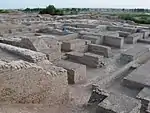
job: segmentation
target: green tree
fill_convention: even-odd
[[[71,10],[68,8],[66,8],[65,11],[68,12]]]
[[[76,8],[72,8],[71,10],[75,12],[76,12]]]
[[[25,8],[27,9],[23,10],[28,12],[32,9],[28,8]]]
[[[40,14],[49,14],[54,15],[56,11],[56,8],[52,5],[50,5],[44,9],[40,11]]]
[[[44,9],[40,11],[40,14],[44,14],[57,15],[63,15],[63,10],[59,9],[57,9],[52,5],[50,5]]]
[[[124,12],[125,10],[123,7],[122,11]]]
[[[55,14],[58,15],[63,15],[63,10],[57,9],[56,8]]]

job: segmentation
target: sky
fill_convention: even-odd
[[[3,8],[8,9],[12,9],[25,8],[30,7],[28,8],[41,7],[45,7],[50,4],[55,5],[55,7],[60,8],[68,8],[66,7],[72,8],[70,7],[79,8],[149,8],[150,10],[150,0],[0,0],[0,9]]]

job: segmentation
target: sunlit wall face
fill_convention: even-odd
[[[85,7],[86,9],[86,7],[91,8],[150,8],[150,0],[20,0],[22,1],[18,0],[1,0],[0,7],[1,8],[21,8],[32,7],[30,8],[35,7],[44,7],[48,5],[48,4],[52,4],[59,8],[66,7],[77,7],[81,8]]]

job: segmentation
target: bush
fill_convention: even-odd
[[[44,9],[40,8],[36,8],[30,9],[31,8],[27,8],[22,11],[27,12],[39,12]]]
[[[0,9],[0,13],[9,13],[9,11]]]
[[[138,13],[130,13],[132,14],[128,13],[130,14],[120,14],[117,16],[121,19],[134,21],[135,23],[142,24],[150,24],[150,15]]]
[[[50,5],[44,9],[40,11],[40,14],[44,14],[57,15],[63,15],[63,10],[57,9],[52,5]]]

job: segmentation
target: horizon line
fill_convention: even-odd
[[[70,8],[68,9],[73,8],[79,8],[79,9],[83,8],[96,9],[150,9],[150,8],[134,7],[135,8],[127,8],[121,7],[123,8],[113,7],[107,7],[109,8],[105,7],[98,8],[94,7],[55,7],[58,8],[62,9],[65,8]],[[46,8],[48,5],[45,7],[31,7],[19,8],[0,8],[1,9],[9,10],[13,10],[14,9],[14,10],[19,9],[24,9],[28,8],[32,9],[37,8]]]

